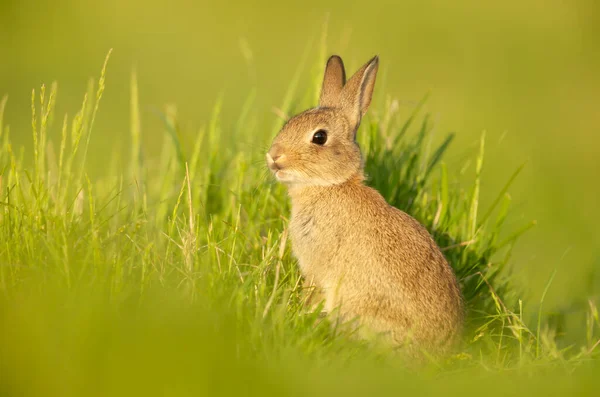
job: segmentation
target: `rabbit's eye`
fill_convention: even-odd
[[[314,134],[312,138],[312,143],[314,143],[318,145],[323,145],[326,143],[327,139],[327,132],[324,130],[319,130],[314,133]]]

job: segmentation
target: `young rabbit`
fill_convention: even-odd
[[[325,311],[338,313],[343,321],[356,319],[360,325],[359,332],[382,335],[387,342],[404,346],[404,351],[427,351],[434,354],[446,352],[459,338],[463,320],[463,302],[456,278],[440,250],[426,229],[409,215],[389,205],[377,191],[365,185],[361,152],[355,140],[358,127],[371,102],[378,66],[378,57],[374,57],[347,81],[341,57],[332,56],[327,63],[318,107],[306,111],[290,119],[276,137],[266,157],[268,165],[278,181],[287,185],[292,205],[292,213],[289,228],[293,250],[305,280],[316,287],[323,298]]]

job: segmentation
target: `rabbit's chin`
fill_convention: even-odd
[[[278,182],[285,184],[289,187],[296,186],[328,186],[338,184],[344,181],[331,181],[319,178],[306,178],[301,175],[296,174],[293,170],[278,170],[273,172],[274,175]]]
[[[282,169],[274,171],[274,175],[277,180],[279,182],[287,184],[296,183],[300,182],[296,175],[288,170],[283,170]]]
[[[295,172],[293,170],[285,169],[280,169],[273,172],[274,175],[278,182],[282,183],[286,185],[305,185],[310,181],[307,181]]]

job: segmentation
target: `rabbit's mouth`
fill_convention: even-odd
[[[274,173],[275,173],[281,170],[284,167],[282,167],[278,164],[272,161],[268,162],[268,168]]]
[[[274,158],[272,157],[270,153],[267,153],[266,156],[268,168],[277,176],[278,173],[284,168],[281,164],[281,160],[286,156],[282,155],[279,155]]]
[[[287,183],[295,181],[295,176],[293,171],[286,167],[287,157],[283,154],[279,154],[272,156],[270,152],[266,154],[267,163],[268,167],[278,181],[283,183]]]

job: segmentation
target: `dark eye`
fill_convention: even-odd
[[[324,130],[319,130],[314,133],[314,134],[312,138],[312,143],[314,143],[318,145],[323,145],[326,143],[327,139],[327,132]]]

